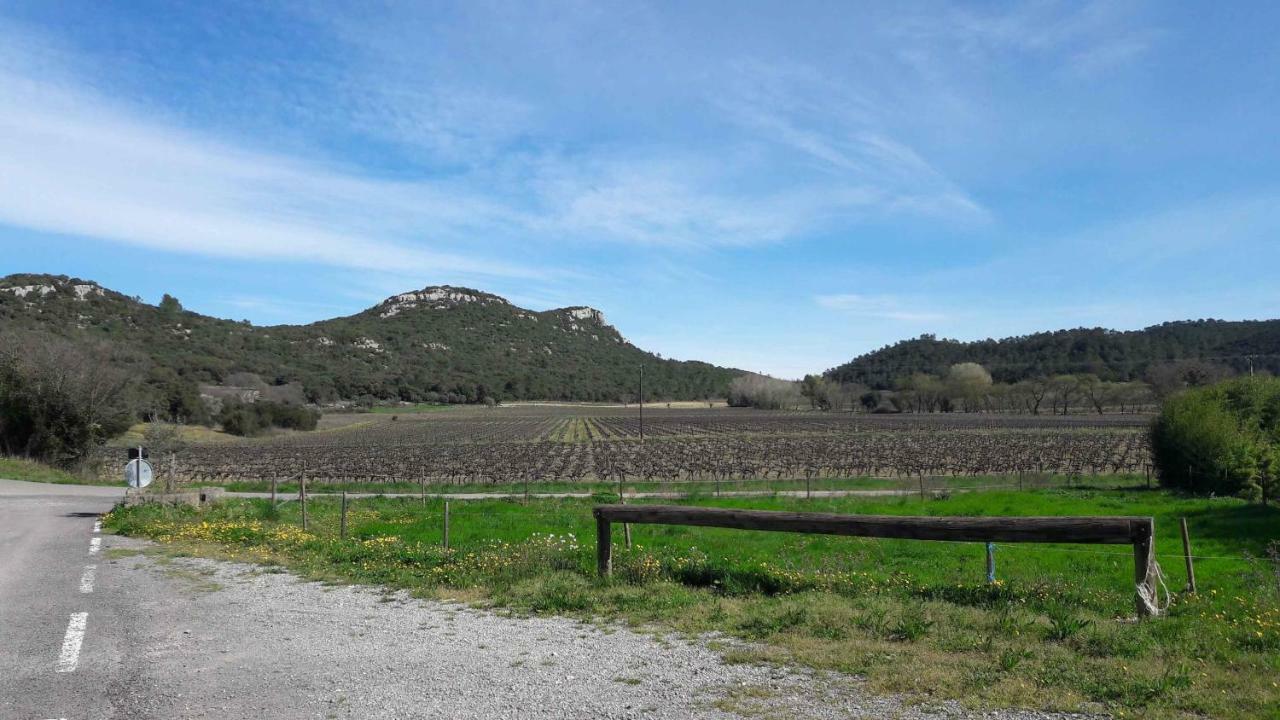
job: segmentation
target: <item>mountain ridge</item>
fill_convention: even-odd
[[[100,339],[136,348],[151,359],[151,374],[188,383],[217,383],[238,372],[256,373],[272,384],[301,383],[308,400],[321,403],[364,398],[429,402],[439,395],[480,399],[623,400],[633,397],[640,364],[645,365],[647,398],[698,399],[723,395],[736,370],[700,362],[665,359],[634,346],[594,308],[581,305],[538,311],[522,308],[497,295],[471,288],[437,284],[395,295],[356,313],[300,325],[257,325],[190,312],[168,295],[156,306],[87,280],[60,275],[15,274],[0,278],[0,330],[46,333],[74,339]]]

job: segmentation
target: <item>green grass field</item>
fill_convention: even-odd
[[[692,635],[715,630],[756,644],[722,646],[731,661],[794,663],[864,675],[873,689],[927,699],[956,698],[974,707],[1027,706],[1054,709],[1108,711],[1118,716],[1258,718],[1280,715],[1280,511],[1231,499],[1182,498],[1159,490],[1042,490],[959,494],[946,498],[699,498],[683,504],[875,514],[976,515],[1150,515],[1156,518],[1158,558],[1177,597],[1164,618],[1133,621],[1132,552],[1125,546],[1000,544],[996,550],[998,583],[986,584],[982,544],[884,540],[642,525],[632,527],[633,548],[615,550],[615,578],[602,581],[594,576],[594,525],[587,500],[452,502],[450,551],[441,548],[443,502],[379,498],[350,503],[348,539],[338,539],[338,501],[313,499],[308,505],[308,532],[302,532],[297,502],[231,501],[202,511],[145,506],[114,511],[105,522],[111,530],[173,543],[177,551],[280,564],[310,578],[407,588],[429,597],[451,597],[533,613],[558,613],[624,621]],[[1187,517],[1198,562],[1199,595],[1186,595],[1177,521]]]
[[[15,480],[63,484],[123,485],[123,480],[113,478],[101,479],[75,474],[35,461],[12,457],[0,456],[0,478]]]

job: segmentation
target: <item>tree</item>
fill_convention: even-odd
[[[1039,376],[1020,381],[1016,385],[1018,393],[1023,397],[1026,407],[1031,413],[1036,415],[1040,414],[1040,408],[1051,387],[1051,382],[1047,377]]]
[[[800,391],[802,395],[809,400],[811,409],[817,409],[819,402],[819,387],[822,381],[819,376],[812,374],[806,374],[800,382]]]
[[[943,397],[947,391],[945,384],[936,376],[925,373],[914,373],[899,383],[898,389],[904,403],[908,405],[916,412],[933,412],[937,410]]]
[[[1049,394],[1055,414],[1061,405],[1061,415],[1067,415],[1073,400],[1077,398],[1080,386],[1080,378],[1073,375],[1056,375],[1049,379]]]
[[[178,315],[183,311],[183,307],[177,298],[165,293],[160,302],[158,308],[164,314],[170,316]]]
[[[182,451],[188,444],[183,434],[183,424],[153,417],[146,427],[143,436],[143,444],[157,463],[167,491],[172,492],[175,488],[176,454]]]
[[[1272,378],[1240,378],[1208,386],[1189,389],[1166,400],[1152,428],[1152,451],[1162,485],[1195,492],[1237,495],[1253,498],[1274,496],[1280,465],[1280,380]]]
[[[113,349],[106,344],[81,345],[46,336],[10,335],[0,338],[0,452],[26,456],[65,466],[73,465],[84,457],[91,448],[127,430],[134,417],[134,381],[131,375],[113,364]]]
[[[798,407],[802,399],[798,383],[757,374],[749,373],[740,376],[731,381],[727,397],[728,405],[738,407],[752,407],[762,409],[788,409]]]
[[[1104,414],[1104,409],[1111,401],[1114,396],[1114,388],[1112,383],[1102,381],[1095,375],[1083,375],[1078,377],[1078,382],[1077,386],[1080,392],[1090,403],[1099,415]]]
[[[820,409],[824,411],[829,411],[839,406],[842,400],[839,385],[821,376],[811,374],[804,377],[800,384],[800,393],[809,400],[811,409]]]
[[[1211,385],[1230,376],[1232,372],[1230,368],[1201,360],[1186,360],[1182,361],[1154,365],[1146,372],[1146,380],[1157,399],[1161,401],[1185,389]]]
[[[993,381],[989,372],[978,363],[960,363],[951,366],[947,374],[946,385],[947,391],[950,396],[961,401],[961,406],[965,412],[972,412],[980,409],[983,400]]]

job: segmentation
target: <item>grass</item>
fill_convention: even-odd
[[[1280,511],[1231,499],[1184,498],[1161,491],[1043,490],[954,495],[949,498],[700,498],[690,504],[853,513],[955,515],[1154,515],[1159,558],[1174,590],[1183,584],[1177,518],[1187,517],[1197,555],[1198,595],[1179,595],[1165,617],[1135,623],[1133,616],[1132,554],[1124,547],[999,544],[996,585],[984,583],[984,550],[979,543],[915,542],[643,525],[633,526],[633,549],[616,548],[613,580],[594,577],[594,525],[588,500],[452,502],[450,551],[441,548],[442,502],[432,500],[376,498],[350,503],[348,539],[338,539],[338,503],[319,499],[308,502],[308,532],[299,529],[299,506],[292,501],[273,509],[266,501],[231,501],[203,510],[143,506],[113,511],[104,524],[111,530],[176,544],[182,551],[282,565],[305,577],[409,589],[424,596],[458,598],[535,613],[611,619],[695,635],[715,631],[753,643],[727,643],[722,651],[728,661],[793,663],[863,675],[873,690],[929,699],[955,698],[972,707],[1028,706],[1048,709],[1106,711],[1121,716],[1254,718],[1280,716],[1280,562],[1268,556],[1280,536]]]
[[[243,438],[213,428],[200,425],[182,425],[180,428],[181,438],[184,442],[201,444],[243,441]],[[133,424],[124,434],[110,440],[109,445],[113,447],[134,447],[138,445],[146,445],[145,436],[150,423],[146,422]]]
[[[109,478],[100,479],[88,476],[83,476],[39,462],[22,458],[0,456],[0,478],[24,481],[63,484],[123,485],[123,479]]]

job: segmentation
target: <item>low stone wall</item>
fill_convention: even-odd
[[[225,495],[225,489],[216,487],[198,487],[176,492],[153,492],[128,490],[124,498],[124,505],[129,506],[151,503],[156,503],[177,506],[183,505],[196,507],[222,499]]]

